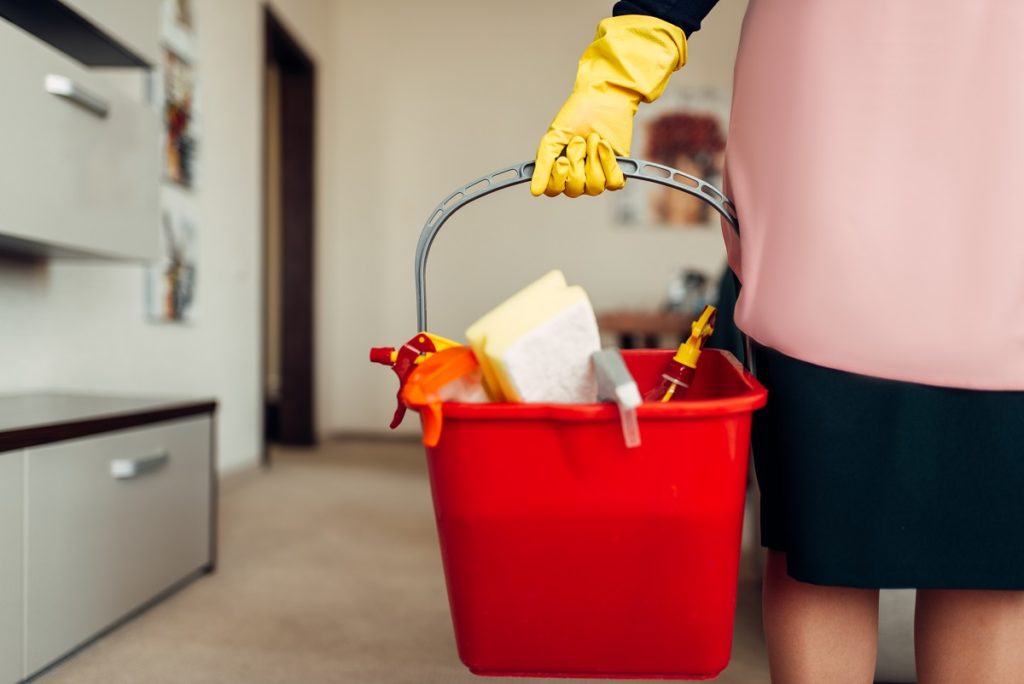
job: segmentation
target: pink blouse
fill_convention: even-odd
[[[961,388],[1024,390],[1024,220],[1012,206],[1024,193],[1024,0],[751,0],[744,22],[735,75],[735,91],[727,156],[726,189],[738,207],[742,230],[741,245],[726,231],[730,262],[744,283],[737,307],[737,324],[755,340],[790,356],[827,367],[879,377]]]

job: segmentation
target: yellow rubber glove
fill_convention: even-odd
[[[685,35],[679,27],[656,18],[642,15],[625,15],[606,19],[599,23],[595,38],[580,59],[574,89],[539,144],[531,186],[531,194],[553,196],[563,193],[573,198],[582,194],[594,195],[623,187],[624,178],[614,155],[629,155],[632,136],[633,119],[640,101],[651,102],[663,92],[672,73],[685,65],[687,54]]]

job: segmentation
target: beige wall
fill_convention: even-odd
[[[329,188],[318,243],[318,322],[319,424],[322,432],[387,430],[396,384],[389,371],[366,361],[369,346],[402,343],[416,332],[412,265],[417,234],[434,205],[452,189],[484,173],[531,157],[540,136],[573,84],[576,59],[613,3],[579,0],[482,3],[469,0],[438,0],[431,2],[377,3],[336,3],[330,24],[331,51],[324,83],[330,116],[321,151],[326,160]],[[661,299],[669,277],[684,264],[718,265],[722,259],[721,236],[713,231],[687,241],[684,255],[679,234],[616,230],[610,225],[611,198],[534,199],[522,185],[469,206],[449,222],[435,244],[428,272],[431,330],[460,338],[467,324],[509,294],[552,267],[562,268],[571,282],[585,286],[597,308],[622,305],[653,306]],[[729,84],[744,4],[743,0],[723,0],[691,42],[690,63],[673,81],[699,85]]]
[[[215,396],[220,402],[217,437],[221,467],[228,470],[257,462],[260,448],[261,414],[260,314],[261,182],[262,4],[256,0],[198,0],[196,6],[202,115],[197,194],[199,227],[197,321],[185,326],[151,325],[143,321],[143,275],[140,266],[55,261],[34,266],[0,261],[0,393],[46,387],[156,395],[172,394]],[[272,5],[316,59],[324,61],[328,45],[327,20],[332,0],[273,0]]]
[[[583,0],[488,3],[448,0],[372,3],[343,0],[274,0],[271,5],[315,59],[319,68],[316,290],[318,428],[321,434],[387,429],[396,387],[389,371],[366,361],[369,346],[400,343],[416,332],[412,272],[413,250],[422,223],[434,205],[453,188],[478,175],[531,157],[538,138],[572,85],[577,57],[610,4]],[[260,298],[262,5],[256,0],[197,0],[202,116],[199,180],[199,261],[196,323],[186,326],[153,326],[143,321],[143,277],[139,266],[92,263],[0,264],[0,392],[44,387],[154,394],[214,395],[221,401],[218,436],[221,466],[231,470],[257,461],[261,423]],[[682,256],[677,234],[617,231],[610,224],[610,198],[534,200],[522,186],[468,207],[450,222],[436,244],[429,272],[432,329],[456,337],[478,315],[547,269],[559,267],[590,292],[596,306],[649,305],[661,299],[668,277],[685,262],[717,263],[722,254],[718,236],[711,233]],[[744,0],[723,0],[691,43],[691,62],[674,80],[698,84],[728,84]]]

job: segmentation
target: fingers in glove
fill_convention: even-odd
[[[586,141],[580,136],[574,136],[566,147],[566,156],[569,166],[568,175],[565,186],[565,195],[572,198],[578,197],[584,193],[586,180],[584,157],[586,152]]]
[[[550,197],[556,196],[564,192],[569,171],[570,164],[566,157],[559,157],[554,163],[548,183],[546,188],[544,194]]]
[[[538,148],[530,188],[531,192],[535,197],[545,193],[550,183],[552,170],[556,161],[563,151],[571,136],[558,131],[550,130],[542,138]]]
[[[625,184],[625,179],[611,146],[607,141],[602,140],[598,144],[598,156],[604,173],[606,178],[606,189],[612,191],[621,189]]]
[[[598,147],[601,139],[597,133],[591,133],[586,140],[587,150],[585,165],[585,173],[586,177],[585,190],[586,194],[592,196],[598,195],[605,190],[606,182],[606,177],[601,163],[599,157]]]

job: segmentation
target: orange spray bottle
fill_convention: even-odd
[[[678,349],[676,354],[663,369],[659,383],[644,395],[645,402],[666,402],[680,399],[684,397],[695,376],[698,359],[708,338],[713,334],[716,315],[715,307],[708,305],[697,320],[692,323],[690,337]]]

